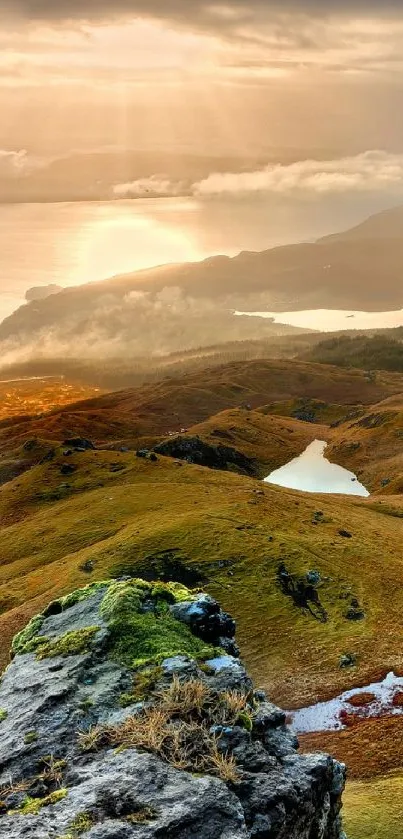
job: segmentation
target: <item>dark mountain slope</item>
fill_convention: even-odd
[[[237,257],[216,256],[202,262],[162,266],[67,290],[21,308],[0,325],[0,341],[10,339],[17,344],[30,342],[52,328],[53,352],[79,340],[68,353],[110,354],[112,340],[115,353],[120,354],[115,342],[124,341],[120,351],[123,356],[127,345],[139,355],[142,351],[163,352],[213,343],[218,334],[223,341],[278,333],[280,328],[260,321],[233,320],[232,311],[236,309],[284,311],[288,309],[333,308],[376,310],[397,309],[403,306],[402,276],[403,262],[403,208],[375,216],[353,231],[320,240],[316,243],[281,247],[258,253],[240,253]]]

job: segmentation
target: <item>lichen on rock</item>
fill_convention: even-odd
[[[326,755],[298,756],[296,737],[286,728],[284,712],[272,705],[261,691],[256,691],[239,658],[235,640],[235,624],[214,599],[176,584],[126,578],[93,584],[51,604],[14,639],[11,662],[0,685],[0,708],[7,709],[1,723],[0,756],[0,837],[38,839],[151,839],[163,836],[184,839],[296,839],[342,839],[340,812],[345,769]]]

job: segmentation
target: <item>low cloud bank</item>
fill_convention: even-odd
[[[229,302],[240,308],[242,301],[241,296],[221,301],[221,307],[213,299],[188,296],[180,287],[166,287],[157,292],[147,292],[132,290],[124,294],[107,292],[76,305],[74,296],[67,292],[63,294],[63,306],[58,305],[56,294],[53,323],[29,330],[29,306],[20,313],[28,316],[19,320],[16,313],[15,333],[0,343],[1,367],[34,359],[57,358],[76,358],[97,360],[107,358],[161,357],[173,352],[216,344],[218,335],[222,341],[240,340],[293,331],[285,326],[271,324],[263,319],[258,324],[251,318],[235,318]],[[257,308],[264,305],[263,297],[256,295],[254,301]]]
[[[155,175],[150,177],[138,179],[131,182],[116,185],[113,189],[114,196],[118,198],[139,198],[162,197],[179,197],[192,194],[191,185],[185,181],[172,181],[169,177]]]
[[[265,192],[280,194],[303,193],[319,194],[355,191],[376,191],[398,186],[403,188],[403,154],[392,154],[381,151],[368,151],[359,155],[324,161],[310,160],[300,161],[287,165],[270,165],[254,172],[234,173],[214,173],[193,186],[193,194],[204,197],[220,195],[232,195]]]
[[[305,198],[330,194],[373,192],[389,192],[403,195],[403,154],[395,154],[377,150],[331,160],[304,160],[289,164],[271,164],[255,171],[237,172],[216,172],[197,182],[175,181],[164,175],[155,175],[150,177],[116,185],[113,190],[114,198],[132,198],[193,196],[197,198],[234,197],[257,195],[261,194]]]

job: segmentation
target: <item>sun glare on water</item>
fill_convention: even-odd
[[[111,215],[107,210],[76,234],[78,241],[72,243],[73,248],[78,246],[77,261],[74,270],[68,281],[68,285],[108,278],[114,275],[128,273],[161,264],[188,261],[195,261],[202,256],[191,238],[178,227],[172,227],[155,219],[128,211]]]

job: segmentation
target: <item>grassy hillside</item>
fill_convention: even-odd
[[[392,774],[374,781],[353,783],[348,784],[343,797],[344,805],[344,825],[349,839],[393,839],[399,839],[402,835],[401,803],[403,788],[403,774]]]
[[[383,335],[377,335],[370,337],[365,335],[347,336],[342,335],[330,338],[316,343],[312,350],[301,356],[313,361],[328,364],[333,364],[344,367],[355,367],[368,370],[387,370],[399,372],[403,371],[403,342]]]
[[[288,360],[260,360],[234,363],[207,369],[116,393],[105,394],[89,400],[65,405],[51,411],[30,416],[10,416],[0,422],[0,485],[42,461],[52,447],[71,437],[87,437],[102,446],[111,448],[152,446],[162,438],[200,424],[221,412],[230,409],[242,410],[237,419],[239,433],[232,434],[230,427],[225,432],[233,435],[233,445],[258,462],[258,474],[264,476],[272,466],[282,465],[291,456],[298,453],[318,434],[328,440],[325,431],[319,427],[344,417],[359,408],[403,391],[403,375],[381,372],[372,380],[361,370],[346,371],[339,368]],[[290,415],[294,423],[282,432],[280,423],[274,436],[270,424],[273,420],[263,418],[284,413]],[[251,419],[248,415],[250,408],[260,408],[261,419],[253,418],[254,436],[244,432]],[[312,414],[317,426],[307,430],[294,418]],[[232,425],[232,418],[221,418],[220,423]],[[52,388],[46,397],[51,405],[54,394]],[[44,398],[44,388],[38,392],[40,400]],[[206,428],[207,437],[215,428]]]
[[[237,617],[242,648],[255,677],[268,688],[274,699],[289,707],[331,695],[349,683],[354,684],[386,668],[403,665],[403,654],[399,631],[403,601],[403,560],[398,559],[403,529],[402,519],[382,515],[365,502],[334,497],[317,497],[269,487],[247,478],[163,459],[153,463],[115,452],[91,452],[74,455],[68,462],[78,468],[67,478],[60,473],[67,460],[61,455],[3,486],[0,492],[0,513],[2,546],[0,572],[2,614],[0,620],[4,658],[10,637],[48,598],[90,579],[124,571],[137,573],[152,565],[151,558],[169,551],[203,580]],[[280,592],[276,574],[283,559],[292,574],[303,575],[313,568],[321,573],[320,598],[329,619],[322,624]],[[366,621],[354,623],[343,617],[352,597],[358,597],[367,614]],[[338,667],[341,654],[352,651],[358,658],[357,668],[347,674]],[[339,536],[339,530],[347,528],[352,534],[351,540]],[[316,510],[323,512],[322,523],[316,525]]]
[[[6,482],[0,488],[0,666],[6,665],[11,637],[50,600],[92,580],[127,573],[149,577],[173,577],[211,591],[236,618],[242,654],[254,678],[276,702],[289,709],[305,706],[384,676],[390,670],[403,673],[402,613],[403,609],[403,495],[398,476],[402,469],[401,441],[403,380],[400,375],[384,373],[369,381],[362,371],[280,361],[258,361],[236,364],[68,406],[41,417],[4,420],[0,425],[0,474]],[[299,453],[315,437],[329,440],[329,457],[363,474],[369,485],[382,491],[368,499],[306,494],[279,488],[228,472],[220,472],[159,456],[158,462],[136,458],[134,451],[120,452],[122,441],[134,447],[142,440],[151,441],[183,426],[209,443],[232,446],[256,461],[262,476]],[[378,824],[378,838],[400,837],[396,798],[403,782],[403,717],[362,723],[339,734],[319,734],[301,738],[303,749],[327,749],[349,763],[351,779],[344,802],[349,839],[369,839],[371,825]],[[315,571],[315,599],[295,600],[282,586],[279,571],[282,562],[294,581],[307,585],[309,572]],[[78,433],[104,444],[108,448],[65,456],[61,440]],[[13,457],[31,468],[22,475],[6,474]],[[366,617],[361,621],[348,620],[349,607],[357,600]],[[340,658],[348,653],[356,659],[356,665],[342,669]],[[303,422],[292,415],[312,411],[314,422]],[[389,486],[380,487],[380,474],[395,475]]]
[[[47,439],[61,440],[73,433],[89,436],[101,443],[125,439],[135,441],[145,435],[164,435],[201,422],[226,409],[247,405],[255,408],[277,401],[300,399],[314,399],[346,406],[346,412],[358,402],[368,406],[403,391],[403,376],[396,373],[380,372],[373,381],[362,370],[348,370],[291,360],[261,360],[234,363],[212,368],[132,389],[105,395],[57,410],[44,417],[27,418],[0,424],[0,450],[25,439],[29,436]]]
[[[67,462],[77,470],[67,477],[60,473],[67,460],[59,449],[53,461],[36,467],[0,489],[1,560],[0,565],[0,601],[1,665],[5,665],[11,637],[51,599],[89,581],[120,573],[176,577],[211,591],[237,619],[242,654],[256,682],[267,689],[271,698],[288,708],[303,706],[380,677],[392,668],[403,673],[401,622],[403,599],[402,518],[380,514],[376,501],[310,495],[279,489],[242,477],[161,458],[157,463],[137,459],[133,454],[101,451],[74,454]],[[302,739],[305,750],[326,748],[348,761],[353,781],[346,790],[345,809],[349,839],[368,839],[369,815],[378,822],[380,839],[388,839],[396,822],[396,783],[391,785],[384,778],[392,767],[403,775],[402,718],[389,728],[378,722],[348,732],[346,737],[322,734]],[[283,593],[277,581],[280,562],[299,579],[314,569],[322,576],[317,591],[328,620],[321,622]],[[365,621],[350,622],[345,613],[354,596],[365,611]],[[340,657],[348,652],[357,657],[356,667],[340,669]],[[384,784],[390,798],[380,798],[379,784]],[[392,500],[403,517],[402,497]],[[343,528],[353,535],[349,540],[339,534]]]
[[[148,382],[160,381],[168,376],[175,377],[191,374],[213,367],[256,359],[281,358],[292,358],[304,351],[308,351],[322,337],[322,333],[296,331],[289,335],[260,339],[229,341],[189,350],[183,350],[156,357],[144,356],[110,356],[106,359],[83,358],[79,359],[69,357],[35,358],[31,360],[0,367],[3,377],[8,379],[31,376],[61,376],[111,390],[136,387]]]
[[[299,358],[301,360],[312,359],[312,349],[324,339],[324,333],[298,330],[286,335],[279,335],[258,339],[228,341],[188,350],[182,350],[161,356],[139,356],[127,355],[123,357],[111,354],[106,358],[73,358],[69,356],[45,358],[33,356],[29,361],[4,365],[4,361],[0,359],[0,367],[3,377],[8,379],[31,376],[63,376],[72,381],[76,381],[114,391],[125,388],[138,387],[146,383],[162,381],[166,377],[178,377],[187,374],[193,375],[206,369],[233,363],[261,359]],[[399,342],[403,336],[403,327],[393,329],[377,329],[359,330],[358,335],[365,339],[376,335]],[[343,337],[357,338],[357,330],[345,330],[341,333],[326,333],[326,341]],[[358,366],[354,360],[351,366]],[[369,365],[366,363],[362,365],[367,369]],[[375,366],[382,369],[382,363]]]
[[[362,412],[359,417],[352,417],[338,426],[334,431],[328,453],[330,459],[353,470],[370,490],[388,496],[403,493],[403,396],[401,395],[383,401]]]
[[[254,411],[237,409],[222,412],[189,429],[189,436],[197,435],[202,440],[214,446],[222,444],[236,449],[256,464],[256,474],[263,479],[271,471],[276,469],[301,453],[315,438],[328,439],[330,430],[326,425],[303,422],[290,418],[280,416],[266,415],[260,410]]]

